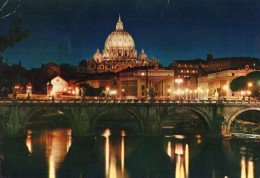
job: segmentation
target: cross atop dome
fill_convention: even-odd
[[[119,18],[117,23],[116,26],[116,30],[124,30],[123,27],[123,22],[121,21],[121,17],[119,13]]]

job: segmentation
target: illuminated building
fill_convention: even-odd
[[[63,79],[59,76],[57,76],[51,80],[50,83],[49,83],[46,85],[50,84],[53,86],[49,89],[52,91],[48,91],[46,92],[50,94],[48,95],[54,95],[56,96],[58,94],[62,94],[64,91],[65,90],[68,88],[68,82]]]
[[[213,58],[213,54],[208,54],[206,60],[199,59],[189,60],[175,60],[170,64],[169,69],[172,69],[174,71],[175,77],[179,77],[183,79],[183,85],[188,88],[192,89],[199,88],[209,88],[203,85],[208,85],[207,82],[208,78],[211,78],[211,76],[218,72],[232,70],[234,75],[241,76],[241,71],[246,70],[259,70],[259,66],[260,60],[256,58],[248,57],[233,57],[217,58]],[[214,87],[210,86],[211,89],[221,88],[222,84],[220,85],[215,84]],[[231,79],[223,79],[223,83],[229,84]],[[232,95],[232,93],[230,90],[229,94]],[[212,91],[209,91],[210,96]],[[230,76],[227,73],[226,76]],[[229,81],[228,83],[224,81]],[[199,76],[199,81],[198,79]]]
[[[256,58],[248,57],[233,57],[217,58],[213,58],[213,55],[208,54],[207,59],[206,58],[207,65],[206,69],[207,73],[211,73],[221,71],[230,70],[234,70],[251,69],[256,70],[259,68],[260,60]]]
[[[203,96],[205,96],[207,89],[208,93],[207,94],[209,98],[217,99],[215,95],[216,95],[216,91],[218,90],[218,97],[227,98],[231,99],[232,98],[237,100],[240,94],[239,92],[232,92],[229,88],[229,86],[233,79],[234,79],[240,76],[246,76],[246,75],[254,70],[247,69],[243,69],[241,70],[228,70],[212,73],[205,76],[202,76],[198,77],[198,86],[203,92],[204,93]]]
[[[128,32],[124,30],[123,21],[122,23],[120,15],[117,23],[115,31],[111,32],[108,36],[105,42],[104,49],[102,53],[101,53],[98,48],[91,60],[87,61],[82,61],[80,66],[78,68],[78,72],[96,73],[109,72],[116,72],[120,71],[129,67],[146,66],[149,64],[149,60],[146,54],[143,49],[137,58],[137,50],[135,49],[135,45],[134,41],[132,37]]]
[[[133,67],[135,68],[130,68],[123,70],[119,72],[118,83],[117,81],[119,92],[119,96],[122,97],[144,98],[146,97],[148,93],[147,93],[149,88],[153,88],[154,90],[154,95],[156,99],[160,99],[162,97],[172,97],[173,88],[174,88],[173,72],[170,70],[163,70],[155,67],[151,68],[145,67]]]
[[[147,97],[148,91],[149,88],[153,88],[155,97],[161,98],[162,97],[171,97],[174,89],[174,74],[172,70],[166,70],[161,67],[157,59],[153,58],[150,61],[143,49],[137,58],[137,52],[134,41],[131,35],[126,31],[124,29],[123,23],[120,16],[119,17],[115,31],[111,32],[108,36],[105,42],[104,49],[101,54],[98,48],[91,60],[81,61],[77,69],[77,73],[70,82],[71,85],[88,84],[94,88],[98,88],[103,87],[115,91],[116,97],[130,99]]]

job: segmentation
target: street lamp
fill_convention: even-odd
[[[111,90],[111,94],[113,98],[114,100],[117,93],[117,91],[115,90]]]
[[[206,89],[206,100],[208,100],[209,90],[210,89]]]
[[[248,89],[249,88],[253,86],[253,83],[252,82],[248,82],[247,87],[248,85]]]
[[[189,98],[191,101],[192,97],[192,92],[194,91],[190,90],[189,91]]]
[[[167,96],[169,96],[170,98],[171,94],[171,89],[169,87],[167,90]]]
[[[109,95],[110,88],[108,87],[106,87],[106,99]]]
[[[185,92],[186,96],[185,95],[186,99],[187,101],[188,99],[188,90],[189,92],[188,88],[185,88]]]
[[[223,88],[226,92],[226,97],[228,97],[228,85],[224,85]]]
[[[15,85],[14,88],[13,95],[13,99],[16,100],[17,100],[17,93],[19,89],[19,85]]]
[[[242,97],[242,100],[244,100],[245,95],[245,91],[241,91],[240,93]]]
[[[125,97],[125,90],[124,87],[121,91],[121,95],[123,95],[120,97]]]
[[[26,91],[27,99],[30,99],[30,97],[32,94],[32,87],[31,83],[28,83],[26,87]]]
[[[177,88],[178,86],[177,90],[179,90],[179,86],[183,81],[184,80],[180,78],[176,78],[178,79],[175,79],[176,84],[177,82]]]
[[[202,97],[202,90],[199,86],[197,90],[198,94],[198,99],[201,99]]]
[[[195,90],[194,89],[195,96],[194,94],[195,97],[193,98],[197,99],[197,92],[199,91]]]

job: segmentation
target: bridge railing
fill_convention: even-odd
[[[111,99],[107,100],[103,99],[79,100],[81,99],[74,100],[76,99],[70,100],[57,100],[37,99],[21,99],[17,100],[13,99],[0,99],[0,105],[3,104],[22,104],[24,103],[29,104],[35,103],[33,104],[48,103],[58,103],[62,104],[69,103],[67,104],[78,103],[139,103],[139,104],[143,103],[147,103],[166,104],[174,103],[177,104],[197,104],[212,104],[216,103],[231,104],[247,104],[260,103],[260,100],[253,100],[255,101],[247,100],[168,100],[147,100],[141,99],[143,100],[131,99]]]

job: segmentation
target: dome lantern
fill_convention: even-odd
[[[121,21],[121,17],[119,13],[119,18],[117,23],[116,26],[116,30],[124,30],[123,27],[123,22]]]

